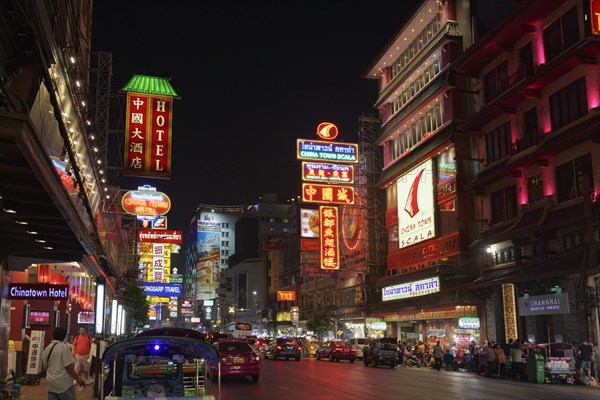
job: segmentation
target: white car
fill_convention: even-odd
[[[363,347],[367,345],[368,341],[368,339],[364,338],[354,338],[349,340],[349,342],[356,351],[357,360],[358,359],[362,360],[363,358]]]

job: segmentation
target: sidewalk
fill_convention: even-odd
[[[41,378],[40,385],[31,386],[25,385],[21,386],[21,400],[40,400],[47,399],[47,391],[46,387],[45,378]],[[93,391],[93,385],[87,386],[82,390],[75,390],[76,394],[78,400],[94,400]]]

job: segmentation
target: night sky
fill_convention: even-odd
[[[417,0],[374,1],[205,1],[95,0],[94,4],[92,50],[111,52],[113,57],[112,87],[115,94],[135,74],[170,77],[172,86],[182,99],[173,101],[173,128],[172,176],[171,180],[120,178],[117,183],[124,189],[133,190],[142,184],[150,184],[171,197],[172,208],[168,215],[170,229],[186,229],[199,203],[224,205],[251,204],[266,192],[277,193],[281,202],[301,194],[300,162],[295,159],[296,138],[317,139],[315,132],[317,124],[324,121],[335,123],[341,132],[336,141],[357,142],[358,117],[362,112],[376,113],[372,106],[378,96],[377,81],[362,78],[364,72],[406,20],[417,4]],[[119,111],[112,107],[111,114]]]

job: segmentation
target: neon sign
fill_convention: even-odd
[[[416,281],[408,282],[396,285],[385,287],[382,290],[382,301],[388,301],[412,297],[416,297],[435,293],[440,291],[440,284],[439,277],[435,276],[430,278]]]
[[[304,202],[339,204],[354,204],[354,188],[350,186],[333,185],[303,184],[302,189],[302,197]]]
[[[295,301],[296,299],[296,292],[294,291],[277,291],[277,301]]]
[[[301,160],[330,161],[346,163],[358,163],[358,144],[311,140],[301,139],[297,139],[297,158]]]
[[[354,183],[354,167],[350,165],[343,165],[324,163],[316,163],[302,162],[302,171],[303,173],[302,180],[307,181],[329,183]]]
[[[128,213],[134,215],[151,215],[158,216],[167,214],[171,207],[171,202],[168,196],[161,192],[145,190],[128,191],[123,197],[121,203],[124,210]]]
[[[321,263],[321,268],[324,269],[336,270],[340,268],[339,251],[339,237],[338,210],[336,206],[319,206],[320,220],[320,241]]]
[[[321,138],[325,140],[331,140],[335,139],[338,135],[338,130],[337,126],[332,123],[327,122],[323,122],[318,125],[316,134]]]

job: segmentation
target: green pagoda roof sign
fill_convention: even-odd
[[[134,75],[130,80],[121,90],[127,92],[131,92],[152,94],[176,97],[178,96],[169,82],[169,78],[156,77],[140,75]]]

